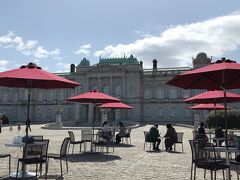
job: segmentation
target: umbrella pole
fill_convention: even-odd
[[[214,103],[215,115],[216,123],[216,127],[215,130],[218,126],[218,119],[216,117],[216,103]]]
[[[31,94],[31,90],[29,87],[28,92],[28,97],[27,110],[27,114],[26,127],[25,132],[26,130],[26,138],[28,138],[28,128],[31,132],[30,124],[31,120],[30,122],[30,106]]]

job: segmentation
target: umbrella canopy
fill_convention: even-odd
[[[186,89],[201,89],[216,90],[231,89],[240,88],[240,64],[235,61],[227,60],[224,59],[226,58],[222,58],[222,60],[219,60],[212,64],[204,67],[185,72],[176,76],[168,82],[166,84],[171,85]]]
[[[75,88],[75,87],[80,85],[81,84],[75,82],[45,71],[40,68],[42,67],[39,67],[32,63],[27,64],[29,65],[20,66],[22,67],[13,70],[2,72],[0,74],[0,86],[12,87],[29,88],[51,89],[58,88]]]
[[[29,63],[28,65],[20,66],[22,67],[13,70],[2,72],[0,74],[0,86],[10,87],[27,88],[28,90],[28,97],[27,110],[26,131],[26,136],[28,136],[28,129],[30,129],[30,120],[29,113],[30,107],[31,89],[34,88],[46,89],[61,88],[74,88],[80,84],[70,80],[61,77],[47,72],[41,69],[42,68],[37,66],[33,63]]]
[[[90,103],[99,104],[111,102],[120,102],[121,100],[117,98],[110,96],[101,92],[97,90],[93,90],[85,93],[80,94],[76,96],[71,97],[66,100],[70,101],[84,103]]]
[[[189,109],[202,110],[212,110],[216,109],[219,110],[223,110],[225,107],[223,105],[219,104],[215,104],[211,103],[212,104],[200,104],[189,107],[188,106]]]
[[[185,100],[184,101],[184,102],[193,103],[222,103],[226,100],[228,102],[236,102],[240,101],[240,95],[228,92],[226,92],[226,98],[224,95],[224,91],[220,91],[217,90],[213,91],[207,91],[198,95],[192,97]]]
[[[114,109],[132,109],[133,107],[121,102],[114,102],[112,103],[105,103],[97,107],[99,107],[99,108]]]

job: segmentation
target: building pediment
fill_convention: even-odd
[[[107,73],[112,72],[124,72],[125,70],[120,66],[113,65],[109,65],[103,64],[105,65],[98,65],[93,67],[93,66],[90,68],[89,73],[98,73],[109,72]]]

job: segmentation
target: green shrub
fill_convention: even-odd
[[[225,114],[224,110],[218,110],[215,116],[215,111],[211,111],[206,118],[206,126],[209,128],[216,128],[216,126],[221,126],[219,127],[225,128]],[[228,129],[240,129],[240,111],[235,109],[233,110],[227,110],[227,125]]]
[[[9,124],[9,120],[7,116],[3,114],[2,117],[2,124]]]

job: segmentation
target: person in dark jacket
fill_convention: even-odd
[[[159,132],[158,127],[158,125],[155,125],[151,127],[149,131],[150,138],[153,143],[153,149],[154,151],[158,151],[160,150],[159,147],[161,141]]]
[[[204,126],[204,122],[201,122],[200,125],[197,130],[196,139],[199,139],[203,141],[204,144],[205,142],[205,145],[208,141],[208,138],[206,134]]]
[[[177,140],[177,134],[175,130],[172,126],[171,124],[167,124],[166,126],[167,130],[165,137],[164,135],[165,141],[165,145],[166,151],[172,151],[172,147]]]

